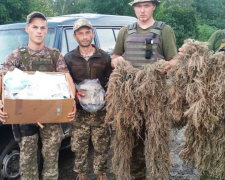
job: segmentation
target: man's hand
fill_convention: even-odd
[[[76,111],[76,101],[74,101],[74,105],[73,112],[69,113],[67,117],[69,120],[69,122],[73,121],[75,117]],[[85,96],[86,95],[82,92],[76,92],[75,97],[76,95],[76,97],[80,102],[81,97]]]
[[[164,74],[170,69],[174,66],[176,65],[177,61],[177,59],[170,59],[172,60],[168,61],[166,66],[163,72],[160,73],[163,74]],[[178,53],[179,55],[183,55],[183,49],[184,51],[183,47],[182,47],[178,49],[179,52]]]
[[[175,66],[176,62],[177,64],[177,59],[170,59],[172,60],[165,62],[167,63],[165,68],[164,71],[161,72],[161,74],[164,74],[170,69],[174,66]]]
[[[114,70],[115,68],[117,59],[111,59],[111,66]]]
[[[117,58],[121,56],[119,55],[114,54],[111,60],[111,67],[114,69],[116,65],[116,62],[119,60]]]
[[[183,55],[183,48],[182,47],[178,49],[179,52],[178,53],[179,55]]]
[[[81,97],[85,96],[86,95],[82,92],[76,92],[76,97],[80,102]]]
[[[4,124],[5,123],[7,118],[8,118],[8,114],[3,112],[3,105],[1,99],[0,101],[0,121]]]
[[[67,117],[69,120],[69,122],[73,121],[75,117],[76,111],[76,103],[74,99],[74,103],[73,112],[69,113]]]

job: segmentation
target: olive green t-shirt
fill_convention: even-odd
[[[222,31],[224,30],[216,30],[218,31],[214,32],[208,40],[207,43],[208,41],[208,46],[209,50],[217,51],[219,48],[222,42],[223,37],[222,36]]]
[[[163,55],[165,58],[165,60],[169,60],[173,58],[177,53],[177,49],[175,35],[171,27],[167,25],[165,25],[162,30],[159,40],[158,49],[159,54]],[[127,26],[123,26],[125,27],[122,27],[118,34],[117,40],[116,43],[114,50],[114,54],[119,55],[123,55],[123,54],[126,50],[126,39],[128,35]],[[146,29],[142,29],[137,23],[137,32],[140,33],[148,33],[152,27],[152,26]]]

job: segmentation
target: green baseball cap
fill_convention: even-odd
[[[45,16],[43,16],[45,15],[40,12],[35,11],[31,13],[27,16],[27,21],[26,19],[27,24],[29,24],[33,18],[37,17],[41,18],[45,20],[47,20]]]
[[[137,3],[146,2],[152,2],[156,3],[156,5],[157,7],[160,3],[160,1],[156,0],[135,0],[129,3],[128,4],[132,6]]]

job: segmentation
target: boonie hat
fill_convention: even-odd
[[[27,16],[27,21],[26,19],[27,23],[28,24],[29,24],[33,18],[37,17],[44,18],[42,19],[47,20],[45,16],[43,16],[45,15],[40,12],[35,11],[31,13]]]
[[[73,28],[73,31],[75,31],[80,28],[83,27],[88,27],[92,29],[92,25],[90,21],[86,19],[77,19],[79,20],[75,21]]]
[[[128,4],[132,6],[137,3],[146,2],[152,2],[156,3],[156,5],[157,7],[160,3],[160,1],[156,0],[135,0],[129,3]]]

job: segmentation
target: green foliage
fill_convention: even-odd
[[[161,3],[160,7],[161,6],[163,6],[165,8],[169,6],[176,5],[178,5],[183,8],[187,7],[191,7],[194,0],[162,0]]]
[[[54,15],[63,15],[68,14],[83,13],[87,12],[89,13],[93,12],[91,4],[92,2],[92,0],[52,0],[52,6],[54,13]]]
[[[9,23],[9,22],[18,21],[24,18],[29,11],[28,8],[29,0],[22,0],[18,1],[12,0],[1,0],[0,5],[0,24]]]
[[[53,13],[52,4],[51,0],[32,0],[31,2],[30,0],[29,7],[29,13],[33,11],[37,11],[41,12],[46,16],[53,16]]]
[[[225,0],[161,0],[161,4],[156,10],[154,18],[158,20],[164,21],[174,29],[177,41],[178,46],[181,46],[184,40],[188,38],[194,38],[198,40],[205,41],[215,29],[225,29]],[[112,0],[114,1],[106,0],[31,0],[0,0],[0,24],[18,21],[26,19],[27,14],[33,11],[39,11],[43,13],[47,16],[53,16],[66,14],[83,13],[94,13],[107,14],[126,15],[135,16],[133,8],[127,4],[132,0]]]
[[[219,29],[225,29],[225,18],[221,17],[219,17],[216,19],[205,19],[201,17],[200,18],[200,14],[197,19],[198,19],[198,25],[202,25],[207,24],[205,25],[213,26]]]
[[[225,11],[225,0],[195,0],[193,4],[193,7],[195,7],[198,14],[199,24],[202,25],[206,24],[210,26],[214,26],[218,28],[219,29],[221,29],[225,28],[225,17],[224,19]]]
[[[160,19],[166,21],[174,29],[177,41],[178,47],[182,44],[184,39],[193,38],[202,41],[207,41],[213,32],[218,29],[225,29],[225,0],[162,0],[160,7],[157,11],[156,15],[156,19]]]
[[[201,17],[201,18],[206,19],[212,20],[215,19],[224,15],[224,8],[223,1],[221,0],[195,0],[193,3],[193,7],[195,7],[198,13]]]
[[[94,13],[105,14],[124,15],[130,15],[134,16],[134,12],[132,7],[127,4],[131,1],[129,0],[122,0],[124,1],[118,0],[111,1],[107,0],[52,0],[53,7],[54,11],[54,15],[70,14],[79,13]]]
[[[94,0],[96,1],[92,1],[92,8],[94,12],[102,14],[106,14],[123,15],[129,15],[134,16],[134,14],[133,7],[129,6],[128,3],[132,1],[128,0],[122,0],[124,1],[118,0],[111,1],[107,0]]]
[[[179,48],[183,43],[184,40],[188,38],[192,38],[194,39],[196,38],[198,33],[197,28],[197,22],[195,14],[195,9],[194,9],[191,7],[182,7],[179,5],[172,5],[164,9],[165,6],[160,6],[155,15],[155,19],[159,20],[164,21],[173,28],[177,40],[177,44]]]
[[[208,24],[204,24],[202,25],[198,25],[198,31],[199,33],[197,39],[200,41],[204,42],[208,40],[209,38],[217,29],[216,27],[207,25]]]

